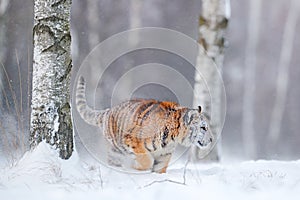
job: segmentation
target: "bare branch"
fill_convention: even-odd
[[[157,180],[154,181],[150,183],[143,186],[143,188],[148,187],[154,184],[159,183],[168,182],[176,184],[185,185],[185,186],[187,185],[186,182],[186,177],[187,167],[191,159],[191,154],[189,154],[189,157],[186,162],[184,166],[183,172],[182,176],[183,180],[182,182],[169,179]]]
[[[187,185],[183,182],[181,182],[168,179],[163,179],[165,180],[157,180],[150,183],[144,186],[143,187],[143,188],[148,187],[154,184],[159,183],[168,182],[176,184],[185,185]]]

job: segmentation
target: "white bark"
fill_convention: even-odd
[[[219,75],[217,70],[213,65],[213,60],[220,72],[222,67],[224,54],[225,42],[226,41],[224,37],[230,15],[230,0],[202,0],[202,10],[201,15],[199,18],[199,38],[198,42],[204,49],[199,49],[199,53],[197,59],[197,63],[195,76],[194,97],[193,103],[195,108],[200,104],[203,108],[204,112],[208,115],[208,119],[214,118],[211,122],[210,127],[215,138],[217,139],[221,131],[222,125],[221,101],[221,84],[218,77]],[[218,143],[210,154],[208,159],[213,160],[219,160],[220,137]],[[201,159],[201,151],[194,149],[195,155],[197,159]],[[204,80],[211,90],[209,92],[205,85]],[[202,80],[201,74],[205,75]],[[211,109],[213,105],[214,109]]]
[[[98,29],[99,25],[100,24],[98,15],[99,15],[98,1],[94,0],[88,0],[87,3],[87,17],[89,32],[89,46],[91,51],[100,41],[99,33]]]
[[[284,29],[282,44],[278,67],[278,72],[276,84],[276,92],[275,101],[270,121],[269,128],[268,138],[271,143],[272,147],[274,147],[278,141],[280,135],[281,127],[285,106],[289,81],[289,71],[291,59],[292,55],[295,36],[295,32],[299,16],[300,10],[300,5],[299,0],[291,0],[290,7]]]
[[[6,11],[9,4],[9,0],[0,0],[0,16],[2,16]]]
[[[140,0],[131,0],[130,3],[130,18],[129,16],[130,29],[138,28],[141,27],[141,11],[142,1]],[[137,31],[135,31],[131,33],[129,37],[129,43],[134,46],[139,42],[139,36]]]
[[[5,16],[4,16],[8,7],[9,3],[9,0],[0,0],[0,48],[0,63],[4,64],[4,57],[6,50],[6,31]],[[2,99],[3,77],[2,67],[0,67],[0,102]]]
[[[243,101],[243,113],[242,130],[244,150],[247,157],[253,158],[256,154],[255,140],[254,133],[255,135],[254,124],[254,111],[255,91],[256,83],[255,85],[256,59],[257,46],[259,38],[260,23],[261,19],[260,15],[261,11],[261,0],[253,0],[249,1],[250,5],[248,19],[249,19],[248,24],[248,33],[246,46],[245,70],[244,75],[245,79]]]
[[[89,0],[87,1],[86,2],[87,10],[86,14],[87,13],[88,33],[88,43],[89,51],[91,51],[99,44],[100,40],[100,36],[99,27],[100,23],[99,14],[101,12],[98,6],[99,1],[93,0]],[[98,75],[96,74],[91,70],[88,71],[88,72],[93,83],[94,84],[92,85],[97,84],[98,79]],[[94,60],[90,60],[91,64],[91,65],[98,66],[102,66],[101,61],[101,59],[92,59]]]
[[[72,64],[70,52],[71,39],[70,32],[70,14],[71,0],[34,0],[34,23],[33,34],[34,38],[33,45],[33,67],[32,90],[30,136],[30,143],[33,148],[41,141],[45,140],[59,150],[61,158],[66,159],[71,156],[73,149],[73,138],[72,125],[70,111],[70,94],[69,96],[70,75]]]
[[[141,20],[141,13],[142,3],[144,3],[140,0],[130,0],[129,24],[129,29],[134,29],[142,27]],[[136,77],[131,74],[132,73],[127,73],[126,76],[127,81],[126,82],[122,87],[123,89],[119,97],[120,100],[124,100],[124,97],[126,97],[128,93],[132,94],[135,81]],[[140,41],[139,31],[132,31],[129,35],[128,41],[128,45],[132,47],[133,48],[137,46]],[[130,57],[126,57],[124,65],[128,67],[128,70],[132,69],[134,61]]]

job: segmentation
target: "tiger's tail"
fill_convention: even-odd
[[[78,80],[76,92],[76,104],[77,110],[82,118],[89,124],[96,126],[101,126],[104,113],[105,113],[105,110],[94,110],[90,107],[88,105],[86,101],[86,97],[85,93],[86,89],[86,84],[85,80],[81,75]]]

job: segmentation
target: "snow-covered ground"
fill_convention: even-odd
[[[300,161],[280,162],[282,161],[251,161],[239,163],[222,164],[197,164],[189,163],[185,171],[183,164],[178,163],[171,166],[166,174],[155,174],[147,173],[141,174],[123,173],[107,168],[96,163],[92,164],[82,163],[76,154],[72,156],[72,159],[65,161],[58,159],[56,152],[48,147],[45,143],[41,143],[33,152],[29,152],[18,162],[13,166],[0,169],[0,199],[6,200],[15,199],[40,199],[44,200],[57,199],[131,199],[135,198],[142,199],[228,199],[281,199],[300,199]]]

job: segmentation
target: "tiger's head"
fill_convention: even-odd
[[[188,130],[187,129],[188,132],[184,141],[183,145],[189,146],[187,145],[193,144],[200,148],[201,149],[206,149],[210,147],[212,145],[214,138],[209,127],[209,123],[207,119],[201,112],[201,108],[199,105],[198,109],[188,109],[185,114],[184,117],[184,122]]]

